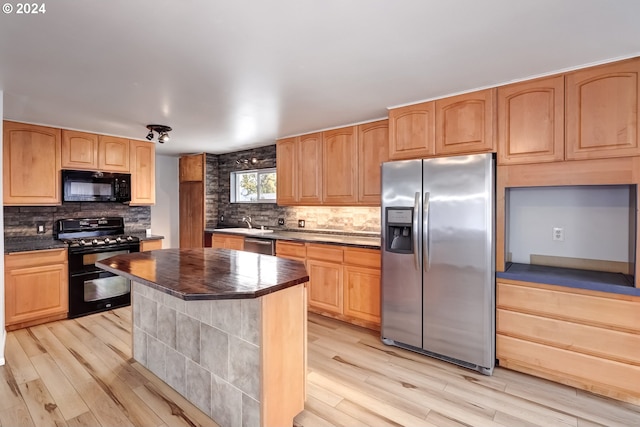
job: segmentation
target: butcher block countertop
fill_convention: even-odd
[[[206,300],[256,298],[309,281],[309,277],[303,263],[286,259],[246,252],[211,248],[199,248],[197,249],[167,249],[117,255],[95,263],[98,267],[149,286],[183,300]]]

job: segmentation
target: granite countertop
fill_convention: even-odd
[[[23,236],[5,237],[4,242],[4,250],[5,254],[17,252],[21,252],[50,249],[67,248],[66,244],[59,240],[55,239],[50,235],[45,235],[41,236]],[[142,241],[164,239],[164,236],[157,235],[147,236],[145,231],[140,232],[128,232],[127,234],[138,237]]]
[[[284,230],[274,230],[273,232],[254,234],[248,234],[228,231],[224,228],[207,228],[204,232],[215,233],[224,233],[242,236],[278,240],[333,244],[351,246],[363,248],[380,249],[381,245],[381,240],[379,235],[375,235],[371,233],[340,233],[318,232],[308,232]]]
[[[5,237],[4,242],[4,250],[5,254],[17,252],[22,252],[39,250],[67,248],[66,244],[59,240],[54,239],[51,235],[45,237],[29,236]]]
[[[167,249],[119,255],[95,262],[98,267],[151,287],[180,299],[188,300],[249,299],[258,297],[306,282],[310,279],[302,262],[247,252],[210,248],[196,249]]]
[[[640,296],[640,289],[634,286],[633,276],[626,274],[584,270],[568,268],[543,266],[517,263],[509,263],[505,271],[496,273],[497,278],[516,280],[520,281],[547,284],[589,290],[628,295]]]

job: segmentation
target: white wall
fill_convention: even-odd
[[[151,229],[153,234],[164,235],[163,248],[175,248],[179,247],[179,195],[178,158],[162,155],[156,155],[156,204],[151,207]]]
[[[530,254],[628,262],[632,262],[633,246],[630,234],[635,234],[634,223],[636,186],[574,186],[572,187],[553,187],[513,188],[508,191],[507,224],[507,251],[512,253],[512,262],[529,263]],[[564,241],[553,241],[551,232],[554,227],[564,228]]]
[[[4,288],[4,226],[3,222],[4,220],[2,211],[0,213],[0,269],[2,273],[0,276],[0,366],[5,364],[4,352],[6,337],[5,325],[4,298],[5,293]],[[2,162],[2,139],[3,137],[2,124],[0,124],[0,165]],[[3,118],[3,91],[0,91],[0,118]],[[2,180],[2,174],[0,174],[0,201],[2,198],[3,185]]]

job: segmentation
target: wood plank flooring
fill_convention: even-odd
[[[640,407],[601,397],[566,386],[499,368],[489,377],[443,362],[382,344],[377,333],[310,313],[308,329],[308,396],[304,411],[295,418],[294,425],[300,427],[325,426],[566,426],[580,427],[640,425]],[[216,426],[214,422],[131,358],[130,337],[131,308],[127,307],[72,320],[64,320],[8,333],[6,345],[6,365],[0,368],[0,426]]]

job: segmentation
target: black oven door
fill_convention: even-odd
[[[105,271],[92,272],[70,276],[69,287],[69,318],[72,318],[107,310],[130,305],[130,280]]]
[[[116,255],[139,251],[139,244],[129,244],[128,246],[110,247],[92,247],[74,250],[69,252],[69,312],[68,317],[72,318],[130,305],[131,301],[130,293],[131,283],[128,279],[103,270],[96,266],[94,262]]]

